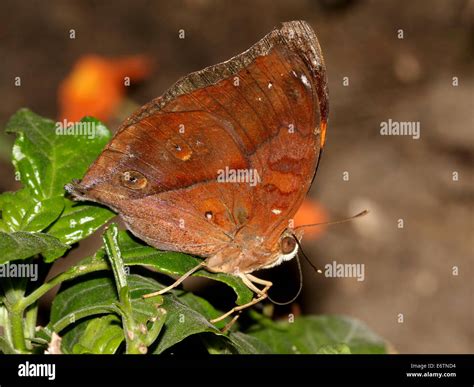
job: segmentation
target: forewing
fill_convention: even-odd
[[[111,142],[91,167],[81,183],[69,188],[79,198],[98,201],[116,210],[126,221],[130,230],[153,246],[207,256],[214,254],[234,242],[239,232],[263,236],[266,244],[272,245],[299,206],[310,186],[319,158],[324,139],[328,108],[325,70],[318,43],[313,31],[305,22],[290,22],[275,30],[245,52],[228,61],[189,75],[181,80],[161,97],[146,105],[125,122]],[[123,186],[123,175],[131,170],[145,177],[147,184],[139,189]],[[247,177],[254,177],[253,181],[220,181],[223,171],[247,171]],[[254,185],[257,175],[260,180]]]

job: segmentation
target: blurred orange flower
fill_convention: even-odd
[[[125,95],[126,83],[127,79],[132,83],[140,81],[148,77],[151,72],[151,61],[148,56],[140,55],[111,59],[93,55],[87,55],[78,60],[70,74],[64,79],[59,88],[59,115],[61,120],[66,119],[70,121],[76,121],[87,115],[89,115],[106,122],[116,110]]]
[[[306,197],[302,204],[294,217],[294,223],[295,227],[310,224],[321,223],[327,221],[327,213],[325,209],[319,204],[317,202],[307,198]],[[316,226],[312,227],[304,228],[304,239],[317,239],[324,231],[326,226]]]

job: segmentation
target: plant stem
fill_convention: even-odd
[[[9,349],[8,353],[13,352],[12,351],[13,348],[12,345],[11,328],[9,320],[9,312],[6,307],[5,305],[1,305],[0,308],[0,324],[3,328],[3,336],[0,336],[0,348],[5,354],[6,352],[1,347],[7,345]]]
[[[88,265],[77,265],[62,273],[53,278],[36,289],[31,293],[27,296],[19,300],[14,306],[23,310],[27,307],[35,302],[50,290],[65,281],[73,279],[82,275],[97,271],[104,270],[108,270],[108,265],[106,261],[98,261]]]
[[[6,283],[5,290],[7,301],[6,306],[7,306],[10,323],[12,344],[15,349],[19,352],[27,352],[28,350],[26,345],[25,338],[23,319],[26,309],[46,293],[53,288],[64,281],[69,280],[88,273],[95,271],[108,269],[107,261],[103,260],[94,262],[92,259],[92,263],[88,265],[78,265],[74,266],[67,271],[58,275],[46,283],[36,289],[26,297],[22,297],[24,290],[20,297],[20,291],[11,287],[10,289]],[[28,320],[34,317],[36,312],[29,312]],[[27,323],[31,326],[31,320]]]
[[[0,351],[4,354],[11,354],[15,353],[12,348],[10,342],[4,337],[0,336]]]
[[[9,323],[8,332],[9,334],[5,337],[10,337],[12,347],[18,352],[26,352],[27,350],[24,334],[23,319],[23,313],[18,313],[15,309],[15,305],[23,299],[26,285],[26,281],[22,280],[17,282],[16,284],[8,277],[1,281],[5,296],[5,306],[7,310],[7,318]]]
[[[138,354],[146,352],[146,347],[140,338],[140,333],[138,325],[134,319],[132,307],[126,272],[121,252],[118,246],[118,228],[116,224],[111,224],[104,234],[103,238],[104,244],[114,275],[119,301],[119,307],[122,312],[121,315],[126,343],[126,353],[131,354]]]
[[[38,305],[36,301],[35,303],[26,308],[26,312],[24,313],[25,319],[24,318],[25,325],[25,329],[24,329],[26,336],[27,339],[33,339],[35,336],[35,331],[37,319]],[[33,348],[31,341],[27,341],[27,346],[29,350],[32,350]]]
[[[9,313],[10,322],[13,347],[20,353],[26,353],[27,350],[24,333],[23,318],[23,311],[19,312],[11,310]]]

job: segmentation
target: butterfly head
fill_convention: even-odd
[[[276,238],[242,234],[232,243],[209,258],[206,265],[209,270],[215,272],[223,272],[231,274],[246,273],[250,273],[257,270],[271,268],[279,265],[294,258],[297,254],[299,246],[298,242],[302,237],[303,233],[300,229],[297,233],[290,229],[286,229]]]

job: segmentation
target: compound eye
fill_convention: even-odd
[[[127,171],[123,172],[120,179],[122,184],[126,187],[130,189],[137,190],[145,188],[148,182],[146,177],[141,173],[136,171],[130,170],[132,171]]]
[[[291,253],[295,250],[297,246],[296,242],[294,238],[290,236],[285,236],[281,241],[281,252],[286,255]]]

